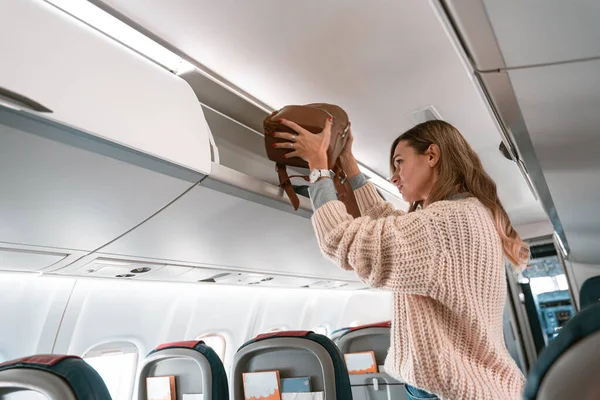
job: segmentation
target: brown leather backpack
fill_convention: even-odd
[[[302,105],[288,105],[279,110],[275,111],[264,120],[265,143],[267,155],[269,159],[276,162],[276,169],[279,175],[280,187],[284,189],[296,211],[299,206],[299,200],[289,178],[299,177],[309,181],[308,176],[288,176],[286,169],[287,165],[302,168],[309,168],[308,163],[299,157],[287,159],[282,156],[292,150],[290,149],[273,148],[274,143],[286,142],[284,140],[270,136],[275,132],[282,132],[297,133],[278,121],[283,118],[294,122],[316,135],[322,131],[328,118],[333,118],[331,140],[328,151],[328,168],[334,172],[334,182],[339,199],[346,205],[348,213],[356,218],[361,215],[354,194],[345,174],[340,165],[339,160],[340,155],[348,139],[349,123],[348,115],[341,107],[334,105],[321,103]]]

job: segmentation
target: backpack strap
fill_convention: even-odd
[[[333,180],[339,200],[343,202],[349,214],[356,218],[360,217],[360,211],[352,188],[346,174],[341,167],[339,161],[335,165],[333,170],[334,174]],[[295,175],[289,176],[285,165],[276,162],[276,169],[279,177],[280,187],[284,190],[293,206],[296,211],[298,210],[300,202],[298,196],[291,183],[290,178],[297,177],[309,181],[309,177],[300,175]]]
[[[338,160],[335,165],[333,170],[334,174],[334,184],[340,201],[342,201],[346,207],[348,213],[355,218],[357,218],[361,216],[359,207],[353,190],[348,179],[346,174],[342,168],[339,159]]]
[[[278,174],[279,178],[280,186],[284,190],[293,206],[295,211],[297,211],[299,207],[300,203],[298,196],[295,192],[292,185],[285,165],[276,162],[276,170]]]

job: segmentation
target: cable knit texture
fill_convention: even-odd
[[[507,293],[502,245],[490,211],[474,197],[453,201],[439,201],[421,210],[409,214],[395,210],[391,204],[383,201],[370,183],[355,191],[362,217],[353,220],[340,201],[330,201],[315,211],[312,221],[323,254],[347,270],[353,270],[367,286],[393,291],[394,305],[391,335],[391,344],[385,364],[386,372],[407,383],[437,395],[442,399],[462,400],[473,399],[519,399],[524,385],[524,377],[506,349],[503,336],[502,316]]]

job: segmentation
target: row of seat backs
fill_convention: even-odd
[[[261,335],[244,344],[239,350],[234,360],[232,387],[233,399],[244,400],[242,377],[243,372],[279,369],[285,376],[311,376],[314,391],[324,391],[327,399],[347,400],[352,398],[350,383],[343,355],[331,340],[324,336],[308,331],[288,331]],[[30,390],[38,392],[51,400],[111,400],[110,394],[99,374],[80,357],[63,355],[37,355],[0,364],[0,395],[17,391]],[[201,341],[183,341],[161,345],[149,353],[143,362],[137,380],[136,399],[146,400],[146,377],[176,375],[178,392],[202,393],[207,400],[229,400],[229,389],[225,369],[217,354]],[[314,373],[321,370],[321,374]]]
[[[377,360],[383,360],[389,343],[390,321],[344,329],[337,336],[337,346],[327,337],[308,331],[290,331],[259,335],[239,348],[234,361],[231,390],[234,400],[243,400],[242,373],[277,369],[289,376],[313,376],[314,390],[324,390],[326,398],[347,399],[352,398],[350,383],[343,353],[374,349]],[[600,388],[595,382],[595,374],[600,364],[600,360],[594,351],[600,343],[600,278],[594,278],[582,286],[581,297],[582,310],[565,325],[556,339],[546,348],[529,374],[524,394],[525,399],[556,399],[571,396],[576,392],[591,399],[600,394],[593,391]],[[97,372],[78,356],[39,355],[19,359],[0,364],[0,395],[17,390],[36,390],[52,399],[75,400],[79,399],[110,400],[110,394]],[[146,399],[145,378],[149,376],[177,375],[182,383],[202,383],[201,391],[210,400],[223,400],[229,398],[227,379],[222,362],[213,350],[201,341],[185,341],[161,345],[148,354],[141,368],[138,383],[138,399]],[[314,371],[322,371],[315,379]],[[189,368],[191,362],[196,368]]]
[[[51,400],[111,400],[110,394],[104,382],[96,370],[78,356],[64,355],[37,355],[6,362],[0,365],[0,397],[17,391],[30,391],[37,392]],[[176,375],[178,380],[178,392],[203,393],[206,400],[229,400],[227,378],[224,366],[216,353],[201,341],[184,341],[179,342],[163,344],[148,354],[143,363],[137,381],[137,399],[147,400],[146,385],[146,377]]]

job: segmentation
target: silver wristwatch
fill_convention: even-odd
[[[324,169],[312,169],[309,175],[310,183],[314,184],[315,183],[316,183],[318,179],[322,177],[326,177],[331,178],[331,174],[330,170]]]

